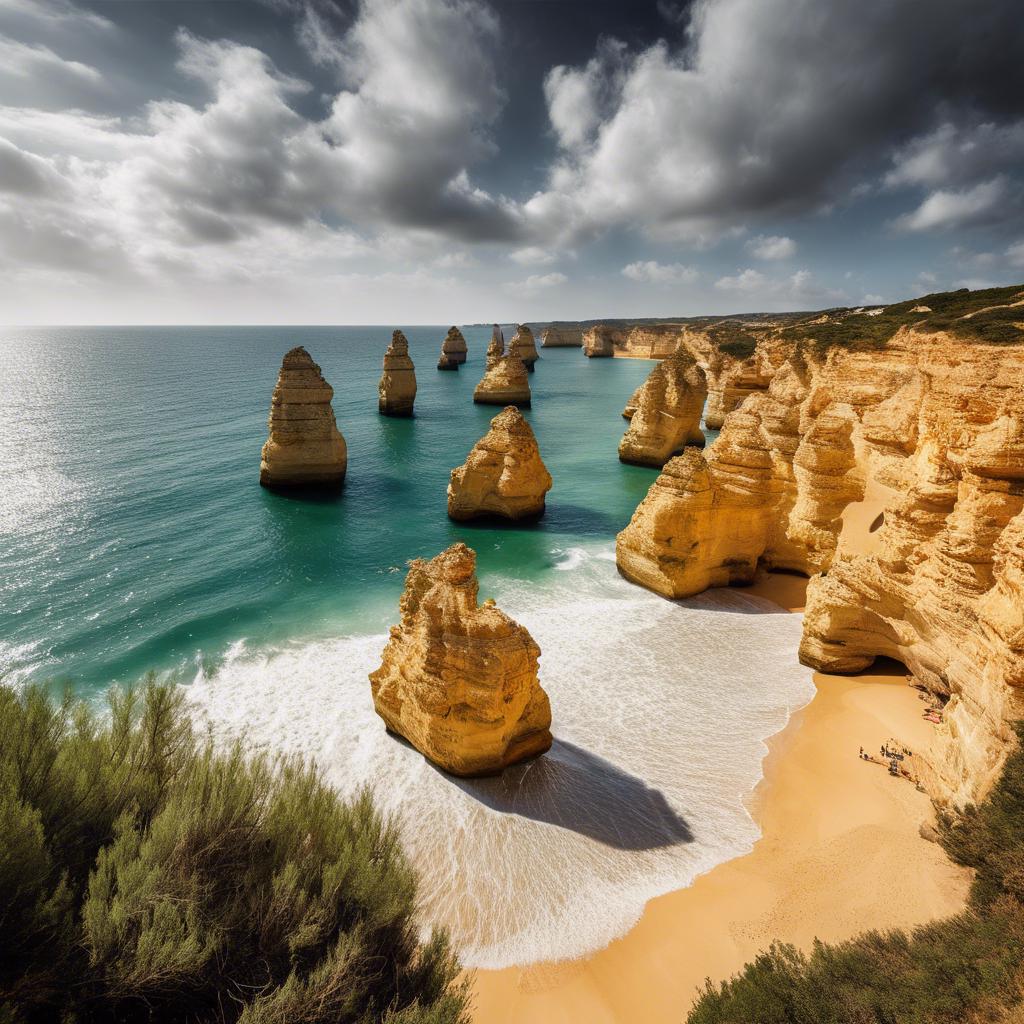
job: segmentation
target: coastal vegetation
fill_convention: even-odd
[[[782,336],[809,341],[822,351],[834,346],[858,348],[882,348],[903,327],[913,327],[916,331],[931,332],[944,331],[962,340],[994,344],[1011,344],[1024,340],[1024,331],[1020,326],[1024,319],[1024,289],[1019,285],[974,290],[960,289],[955,291],[930,294],[867,312],[861,309],[843,309],[831,310],[783,328]]]
[[[442,932],[421,943],[416,923],[416,877],[400,848],[394,826],[379,815],[367,793],[347,803],[322,782],[314,769],[297,760],[244,756],[239,746],[220,752],[196,736],[176,689],[151,683],[136,691],[111,691],[106,715],[70,698],[56,704],[42,688],[0,689],[0,946],[0,1020],[7,1024],[163,1021],[314,1024],[319,1021],[394,1024],[462,1024],[467,1020],[465,987],[456,980],[460,968]]]
[[[976,870],[968,908],[953,918],[920,927],[909,934],[903,931],[870,932],[839,944],[816,943],[808,955],[786,944],[774,944],[733,978],[717,986],[709,981],[687,1019],[688,1024],[921,1024],[979,1024],[983,1021],[1016,1021],[1024,1000],[1024,751],[1019,745],[1009,759],[995,788],[981,804],[940,822],[939,840],[953,860]],[[1024,741],[1024,724],[1017,723],[1018,742]]]

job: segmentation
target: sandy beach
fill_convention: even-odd
[[[920,823],[934,820],[930,800],[907,781],[890,777],[885,768],[859,759],[860,748],[877,753],[881,744],[894,737],[911,749],[926,744],[931,726],[921,718],[923,706],[900,664],[887,661],[856,678],[815,674],[817,694],[769,743],[762,781],[750,799],[750,810],[763,834],[751,853],[716,867],[687,888],[650,901],[637,925],[627,935],[586,959],[474,973],[474,1021],[478,1024],[567,1024],[586,1020],[590,1024],[679,1024],[706,978],[724,980],[775,939],[809,948],[814,938],[841,940],[869,928],[908,927],[952,914],[964,906],[971,873],[950,863],[939,846],[919,837]],[[802,609],[807,580],[786,574],[766,574],[750,590],[795,612]],[[864,533],[874,516],[868,500],[852,512]]]

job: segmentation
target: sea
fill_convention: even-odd
[[[304,754],[346,796],[370,786],[420,874],[421,927],[446,927],[466,966],[491,968],[578,957],[602,947],[634,925],[647,901],[750,849],[759,833],[748,809],[768,740],[814,694],[810,672],[796,662],[801,618],[734,587],[673,603],[626,582],[616,573],[613,542],[658,473],[617,461],[624,403],[655,364],[637,359],[588,359],[576,348],[540,349],[528,417],[554,481],[543,520],[530,526],[456,524],[446,517],[446,484],[499,409],[472,403],[491,327],[465,327],[470,357],[457,373],[435,370],[445,326],[403,326],[417,370],[416,416],[390,419],[377,412],[377,385],[391,327],[108,327],[0,328],[0,681],[13,687],[40,681],[100,704],[109,685],[132,685],[149,675],[181,685],[198,726],[221,744],[240,738],[251,750]],[[481,591],[529,629],[541,647],[540,678],[552,701],[554,745],[546,756],[489,780],[456,780],[434,768],[411,747],[387,735],[371,705],[369,682],[398,609],[408,559],[433,556],[459,539],[477,551]],[[270,399],[283,353],[305,345],[334,389],[334,411],[350,453],[345,488],[335,497],[301,498],[272,494],[257,483]]]

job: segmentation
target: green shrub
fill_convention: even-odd
[[[0,945],[0,1022],[159,1022],[400,1022],[406,1024],[462,1024],[465,1020],[466,988],[455,981],[460,969],[442,933],[420,944],[415,923],[416,883],[392,825],[378,816],[367,793],[345,803],[300,761],[246,758],[239,747],[221,753],[195,738],[175,690],[150,684],[141,692],[111,692],[109,716],[103,719],[70,699],[57,706],[38,688],[19,694],[0,687]]]
[[[985,803],[942,825],[941,842],[954,860],[977,870],[967,911],[952,918],[907,932],[871,932],[839,945],[816,943],[808,956],[788,945],[775,944],[730,980],[718,985],[707,981],[687,1024],[965,1024],[969,1022],[1010,1020],[1006,1013],[1020,1010],[1024,996],[1024,726],[1017,726],[1021,745],[1007,761],[1000,781]]]

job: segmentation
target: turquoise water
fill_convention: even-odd
[[[813,692],[810,672],[796,662],[801,618],[739,590],[714,590],[689,601],[669,602],[624,581],[615,570],[613,540],[657,474],[617,462],[622,406],[653,364],[628,360],[588,360],[576,349],[544,350],[531,381],[535,403],[527,414],[555,482],[541,523],[521,528],[453,524],[446,517],[446,482],[498,410],[472,404],[489,329],[467,330],[471,360],[456,374],[435,371],[443,327],[406,328],[420,377],[415,420],[390,420],[376,413],[376,388],[389,328],[67,329],[5,331],[0,341],[0,679],[16,684],[32,679],[60,681],[97,700],[107,683],[134,681],[150,670],[182,683],[189,711],[217,742],[238,739],[249,749],[309,756],[342,794],[370,786],[380,807],[393,815],[419,878],[423,926],[446,925],[466,965],[495,967],[583,955],[621,935],[638,919],[646,901],[751,848],[759,833],[744,804],[760,776],[766,741]],[[373,709],[368,682],[397,614],[406,559],[434,554],[460,538],[478,551],[482,593],[528,628],[541,647],[540,679],[551,700],[555,742],[547,755],[490,780],[454,780],[387,733]],[[296,344],[306,345],[335,389],[334,409],[349,448],[348,480],[340,497],[315,501],[278,496],[258,487],[258,467],[269,402],[282,354]]]
[[[387,328],[79,328],[6,330],[0,341],[0,678],[59,678],[85,690],[216,659],[238,638],[287,639],[382,630],[395,616],[406,560],[434,554],[460,538],[478,551],[483,586],[495,573],[534,581],[552,568],[560,551],[584,539],[613,539],[656,474],[616,461],[621,406],[652,366],[645,361],[587,360],[578,349],[545,349],[531,380],[535,404],[527,413],[555,482],[543,523],[524,530],[455,525],[445,517],[447,480],[499,410],[471,403],[490,330],[468,329],[469,360],[458,373],[435,371],[445,327],[405,327],[419,375],[415,419],[387,419],[375,411],[381,359],[392,332]],[[270,398],[283,352],[300,343],[312,353],[335,390],[334,409],[350,453],[345,493],[337,500],[309,501],[273,495],[258,486],[258,467]]]

